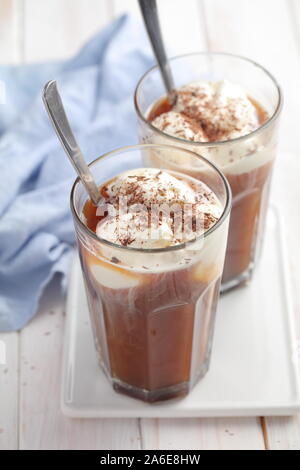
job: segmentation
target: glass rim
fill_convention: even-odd
[[[243,61],[260,69],[268,76],[273,83],[278,94],[278,100],[277,105],[273,113],[265,122],[252,132],[242,136],[227,140],[208,142],[196,142],[174,136],[171,135],[162,131],[153,125],[144,115],[141,111],[138,102],[138,92],[144,80],[154,71],[159,69],[158,65],[154,65],[144,73],[137,83],[134,94],[134,107],[139,118],[155,132],[164,137],[167,137],[178,143],[182,143],[208,148],[223,145],[221,146],[243,141],[258,134],[271,125],[276,120],[280,113],[282,108],[283,97],[280,85],[272,74],[263,66],[257,62],[244,56],[225,52],[208,52],[193,52],[179,55],[168,58],[169,62],[189,57],[204,56],[212,56],[229,57]]]
[[[222,213],[219,219],[214,225],[197,237],[182,243],[162,248],[138,248],[119,245],[97,236],[97,234],[87,227],[82,220],[75,206],[74,199],[76,189],[81,181],[79,177],[77,177],[72,186],[70,194],[70,205],[72,214],[74,219],[84,231],[87,235],[91,236],[94,240],[110,247],[136,252],[145,253],[157,253],[177,251],[190,246],[202,239],[207,237],[223,224],[231,210],[232,196],[231,189],[228,181],[220,169],[215,165],[204,157],[192,151],[176,146],[161,144],[135,144],[137,145],[124,146],[103,154],[95,159],[87,165],[91,168],[100,161],[106,157],[113,155],[132,150],[138,150],[148,148],[170,149],[173,151],[178,149],[195,157],[203,161],[217,173],[223,182],[225,189],[226,199]]]

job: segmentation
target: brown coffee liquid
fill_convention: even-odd
[[[105,214],[101,216],[97,215],[97,205],[96,207],[90,199],[86,201],[86,202],[83,209],[83,213],[87,227],[91,230],[96,233],[97,224],[104,218],[105,218],[106,214]],[[104,198],[106,195],[105,190],[105,186],[103,186],[99,188],[99,192]]]
[[[273,162],[271,161],[250,172],[237,175],[225,174],[231,186],[233,198],[233,202],[229,226],[229,230],[225,261],[222,281],[224,283],[236,278],[248,270],[254,258],[259,230],[259,225],[265,218],[273,166]]]
[[[224,172],[230,184],[233,197],[225,262],[222,280],[225,283],[240,276],[247,271],[253,260],[257,239],[259,225],[266,212],[273,162],[269,162],[249,172],[240,174],[231,174]],[[149,114],[149,120],[151,121],[161,114],[172,109],[166,97],[154,104]],[[251,97],[248,97],[256,109],[260,125],[263,125],[269,118],[268,114],[260,104]],[[197,177],[194,173],[192,176]]]

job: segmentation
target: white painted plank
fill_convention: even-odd
[[[117,420],[73,420],[63,416],[60,409],[61,366],[64,320],[63,301],[59,294],[58,280],[55,280],[49,287],[43,298],[38,316],[22,331],[21,336],[20,416],[20,449],[140,449],[140,436],[138,423],[137,419]]]
[[[206,49],[205,29],[201,12],[200,3],[196,0],[184,0],[184,6],[182,0],[166,0],[158,2],[161,21],[161,25],[167,47],[167,52],[172,55],[177,55],[191,52]]]
[[[18,366],[19,362],[18,347],[18,343],[19,337],[18,333],[0,333],[0,450],[14,450],[18,448]],[[1,353],[2,353],[5,348],[5,359]]]
[[[300,415],[293,417],[286,417],[282,418],[270,417],[266,419],[268,436],[268,448],[274,450],[300,450]]]
[[[127,13],[131,14],[132,15],[136,18],[141,20],[141,16],[139,7],[138,2],[138,0],[113,0],[111,1],[112,5],[112,8],[113,16],[116,17],[122,14]]]
[[[298,132],[298,121],[300,102],[300,90],[299,86],[300,68],[299,56],[288,8],[289,2],[282,0],[225,0],[204,0],[205,12],[207,20],[209,44],[210,50],[223,51],[245,55],[266,66],[277,78],[284,90],[284,109],[281,130],[281,143],[285,150],[298,151],[298,146],[296,136]]]
[[[244,418],[244,419],[168,419],[142,420],[142,438],[144,449],[172,449],[212,450],[227,449],[242,450],[261,450],[265,449],[264,441],[260,426],[259,418],[255,419]]]
[[[157,0],[160,21],[162,31],[168,55],[177,55],[199,50],[206,49],[205,40],[205,28],[203,22],[203,16],[201,10],[201,3],[197,0],[184,0]],[[113,0],[114,9],[113,10],[115,16],[128,11],[141,21],[142,21],[137,0]]]
[[[263,64],[275,74],[283,87],[285,100],[285,111],[283,115],[281,131],[281,148],[290,150],[295,153],[287,153],[282,151],[276,167],[272,193],[272,198],[280,206],[283,213],[286,226],[287,243],[289,248],[289,263],[295,313],[299,312],[300,300],[299,286],[300,274],[299,262],[300,256],[299,242],[300,234],[298,180],[300,169],[297,145],[298,119],[300,100],[299,84],[300,73],[299,46],[296,39],[299,39],[300,12],[299,1],[294,1],[290,10],[290,3],[283,0],[246,0],[242,2],[238,0],[228,0],[224,3],[220,0],[205,0],[205,9],[208,25],[209,46],[211,50],[222,50],[248,56]],[[293,418],[265,418],[266,439],[268,448],[273,449],[293,449],[300,448],[300,426],[299,417]],[[300,318],[296,314],[297,334],[300,339]],[[289,188],[283,192],[282,188]]]
[[[42,61],[50,59],[64,58],[76,53],[79,48],[95,33],[101,29],[111,18],[111,0],[49,0],[45,1],[35,0],[25,0],[24,11],[24,22],[25,26],[24,45],[25,60],[36,61]]]
[[[0,5],[0,64],[11,63],[16,63],[19,57],[18,50],[18,37],[17,33],[19,18],[17,12],[18,0],[1,0]]]

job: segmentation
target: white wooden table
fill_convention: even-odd
[[[0,365],[0,449],[186,449],[300,449],[300,416],[283,418],[181,419],[136,419],[70,420],[61,414],[59,403],[62,347],[64,328],[64,302],[59,293],[58,282],[54,281],[41,300],[40,311],[31,323],[19,333],[0,334],[7,347],[7,365]],[[242,54],[261,62],[275,74],[284,89],[285,106],[281,129],[281,148],[273,185],[273,199],[284,210],[289,251],[290,280],[293,290],[293,304],[297,326],[297,335],[300,340],[300,147],[299,141],[300,126],[300,0],[158,0],[163,30],[167,42],[176,53],[208,49]],[[139,17],[136,0],[0,0],[0,63],[20,63],[68,56],[76,51],[88,37],[113,18],[126,10],[130,10]]]

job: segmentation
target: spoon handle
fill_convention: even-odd
[[[156,0],[139,0],[139,3],[142,14],[146,28],[152,47],[156,60],[159,66],[163,81],[167,91],[170,104],[173,104],[176,97],[174,90],[175,88],[173,79],[167,58],[162,37],[159,21]]]
[[[99,201],[100,197],[99,191],[89,168],[84,159],[83,155],[71,129],[69,122],[64,109],[60,95],[58,91],[56,81],[52,80],[45,85],[43,93],[43,100],[51,122],[62,145],[74,168],[85,187],[94,204],[97,205]]]

